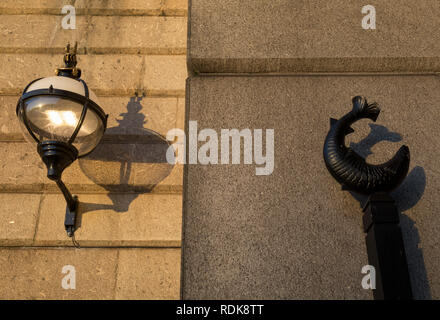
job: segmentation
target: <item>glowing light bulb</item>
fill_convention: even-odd
[[[70,126],[76,126],[77,122],[77,118],[74,112],[70,111],[63,111],[62,113],[62,117],[65,123],[69,125]]]
[[[77,118],[74,112],[70,111],[64,111],[60,112],[52,110],[50,110],[46,112],[52,124],[57,125],[62,125],[64,124],[70,126],[76,126],[77,124]]]
[[[46,112],[51,122],[55,125],[60,125],[64,122],[63,121],[60,115],[57,111],[51,110],[50,110]]]

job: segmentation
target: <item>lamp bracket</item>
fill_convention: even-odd
[[[61,179],[63,170],[67,167],[77,158],[78,152],[76,148],[71,145],[58,141],[43,141],[38,144],[37,150],[47,167],[47,174],[48,178],[56,182],[65,199],[67,204],[66,209],[65,220],[64,224],[68,237],[74,237],[76,219],[79,200],[77,196],[73,196],[67,188]]]
[[[68,236],[70,237],[74,236],[77,213],[78,203],[78,198],[77,196],[73,196],[74,205],[73,208],[69,208],[69,205],[66,206],[65,222],[64,223],[66,231]]]

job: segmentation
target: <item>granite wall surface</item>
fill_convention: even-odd
[[[437,214],[440,171],[437,167],[440,154],[438,101],[440,101],[440,78],[435,76],[272,76],[260,77],[244,76],[191,77],[187,82],[187,121],[197,121],[198,129],[212,128],[220,135],[220,129],[274,129],[274,172],[270,175],[255,175],[256,164],[242,164],[218,165],[187,165],[184,179],[183,292],[183,299],[372,299],[371,291],[362,289],[362,267],[368,263],[362,227],[362,204],[366,199],[343,190],[327,172],[322,155],[323,144],[329,127],[329,117],[339,118],[352,109],[351,97],[358,94],[380,104],[382,111],[376,123],[364,119],[356,123],[347,143],[366,157],[370,163],[380,163],[391,158],[402,144],[408,145],[411,152],[411,164],[409,174],[403,184],[392,194],[398,203],[414,293],[417,298],[440,298],[440,279],[437,274],[440,252],[438,247],[440,218]]]

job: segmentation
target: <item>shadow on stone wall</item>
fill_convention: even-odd
[[[424,169],[419,166],[415,166],[410,172],[402,184],[394,191],[391,194],[395,200],[400,212],[400,221],[409,269],[413,293],[415,299],[431,299],[431,294],[422,250],[419,246],[420,242],[420,236],[414,221],[407,215],[402,213],[415,206],[422,197],[426,186],[426,177]],[[359,142],[350,144],[350,147],[364,157],[372,154],[371,150],[373,146],[382,141],[397,142],[401,141],[402,137],[399,133],[390,131],[384,126],[373,124],[369,124],[371,129],[369,135]],[[369,197],[350,192],[355,199],[360,203],[362,209],[368,198]]]
[[[168,176],[174,167],[166,161],[166,153],[170,144],[163,136],[151,130],[144,128],[145,120],[145,115],[141,113],[142,107],[141,101],[143,97],[131,97],[127,105],[127,113],[121,113],[122,119],[118,120],[119,126],[108,128],[101,142],[93,152],[86,157],[79,160],[80,167],[85,175],[98,185],[104,187],[108,192],[108,196],[112,201],[114,205],[81,202],[81,208],[78,219],[78,226],[81,226],[81,215],[91,211],[107,209],[122,212],[128,211],[130,204],[139,194],[151,192],[155,186]]]
[[[357,143],[350,143],[350,147],[357,152],[357,153],[365,158],[372,154],[373,154],[372,149],[376,144],[383,141],[394,142],[398,142],[402,140],[402,136],[398,133],[389,131],[385,126],[369,123],[370,129],[371,129],[367,137],[366,137]]]

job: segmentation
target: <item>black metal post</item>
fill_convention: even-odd
[[[366,243],[369,262],[376,269],[376,288],[373,292],[375,300],[388,300],[413,299],[408,268],[401,229],[399,223],[399,212],[393,198],[387,193],[374,193],[369,198],[363,210],[364,214],[363,218],[364,232],[367,233],[366,238]]]

